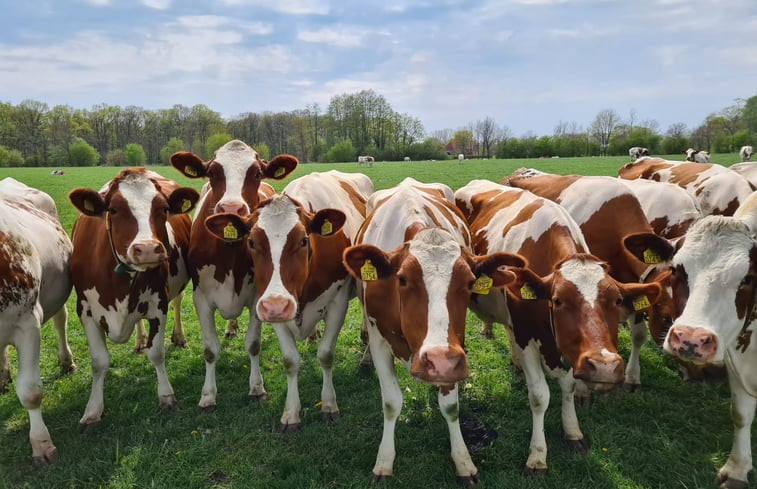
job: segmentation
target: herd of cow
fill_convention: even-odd
[[[260,370],[261,323],[272,323],[286,366],[287,395],[280,423],[284,433],[299,429],[301,408],[297,378],[300,361],[295,341],[311,336],[321,319],[325,325],[317,352],[323,375],[320,409],[324,420],[340,417],[331,373],[335,347],[351,298],[359,297],[368,352],[380,382],[385,427],[372,473],[376,481],[391,476],[395,457],[394,432],[403,398],[394,370],[394,359],[402,360],[414,377],[439,387],[438,404],[448,426],[456,475],[463,484],[475,484],[479,475],[463,439],[458,418],[458,383],[469,375],[464,343],[466,310],[474,310],[489,334],[493,322],[502,323],[508,335],[513,365],[525,373],[533,422],[525,474],[539,474],[547,470],[544,417],[550,397],[546,376],[560,379],[564,436],[574,450],[584,454],[588,449],[576,415],[574,398],[623,384],[632,391],[641,385],[639,354],[648,332],[678,361],[685,377],[697,378],[708,365],[725,365],[729,375],[735,435],[730,457],[718,474],[723,487],[743,487],[752,468],[750,428],[757,404],[757,342],[751,344],[757,276],[757,175],[748,162],[731,167],[642,156],[619,169],[619,177],[559,175],[524,168],[496,182],[475,179],[454,192],[447,185],[406,179],[392,188],[376,191],[367,175],[334,171],[314,173],[293,180],[278,194],[263,179],[284,179],[299,164],[293,156],[280,155],[267,162],[242,141],[230,141],[208,162],[189,152],[174,153],[170,164],[186,177],[208,179],[200,193],[143,168],[124,170],[99,190],[76,188],[68,198],[80,212],[70,239],[59,223],[55,204],[48,195],[7,177],[0,184],[0,391],[9,389],[10,375],[5,347],[15,344],[19,360],[16,393],[29,414],[33,460],[39,464],[53,463],[58,454],[41,416],[40,325],[51,317],[58,333],[61,370],[71,370],[74,364],[66,340],[66,300],[72,288],[91,354],[92,391],[79,425],[84,428],[101,420],[104,408],[103,386],[110,359],[104,338],[124,344],[145,319],[149,331],[137,335],[157,373],[159,405],[164,410],[176,409],[176,400],[164,364],[164,338],[169,302],[176,308],[172,342],[184,344],[179,305],[185,285],[192,280],[194,306],[201,326],[206,374],[198,406],[205,412],[216,408],[216,365],[221,351],[214,321],[215,312],[228,321],[231,335],[244,308],[251,310],[244,343],[250,359],[249,397],[258,400],[267,396]],[[618,353],[618,326],[630,324],[632,350],[626,363]]]

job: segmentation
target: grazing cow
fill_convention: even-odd
[[[6,383],[10,380],[6,352],[7,345],[16,347],[18,362],[16,393],[23,407],[28,411],[30,428],[29,433],[33,462],[38,465],[47,465],[56,461],[58,454],[41,414],[42,384],[40,373],[40,326],[52,317],[59,336],[59,359],[62,368],[73,368],[70,351],[65,340],[66,302],[71,290],[69,264],[73,245],[58,220],[54,202],[48,195],[7,177],[0,182],[0,294],[0,366],[4,367],[0,375]]]
[[[629,156],[635,160],[643,156],[650,156],[650,153],[648,149],[643,147],[631,147],[629,150]]]
[[[403,160],[405,162],[410,162],[411,160],[411,158],[407,156],[405,156]]]
[[[620,179],[634,194],[638,200],[646,217],[656,234],[669,240],[680,238],[693,223],[702,217],[701,213],[693,196],[680,186],[671,183],[642,179],[627,180],[628,179]]]
[[[464,154],[461,153],[457,155],[458,161],[459,164],[463,164],[465,158]]]
[[[72,236],[71,276],[77,296],[77,312],[88,340],[92,369],[92,391],[80,424],[82,429],[100,421],[104,409],[103,392],[105,376],[109,365],[109,356],[105,341],[106,334],[115,343],[127,342],[137,321],[145,318],[149,324],[147,356],[157,371],[159,403],[162,410],[176,409],[176,400],[165,370],[163,341],[168,303],[184,289],[189,279],[182,251],[189,239],[190,219],[187,214],[194,206],[199,196],[195,189],[179,186],[174,182],[144,168],[132,168],[122,171],[98,191],[85,188],[74,189],[69,194],[69,200],[81,213],[75,221]]]
[[[739,152],[740,160],[741,162],[745,162],[750,160],[753,154],[753,147],[751,146],[742,146]]]
[[[562,205],[579,225],[591,253],[608,263],[613,278],[623,283],[632,283],[658,280],[665,274],[668,265],[662,257],[670,254],[672,247],[668,241],[655,234],[636,197],[620,179],[607,176],[592,176],[541,174],[534,170],[519,170],[505,180],[512,186],[527,190]],[[647,329],[642,314],[636,313],[621,318],[630,324],[632,347],[626,371],[625,387],[635,391],[641,385],[639,360],[640,350],[646,339]],[[649,330],[653,337],[660,341],[676,312],[669,294],[665,292],[647,313]]]
[[[358,162],[359,166],[365,166],[372,167],[374,162],[375,161],[373,156],[365,155],[367,156],[358,156]]]
[[[260,320],[271,323],[279,341],[287,372],[287,399],[279,426],[282,432],[296,431],[300,426],[300,403],[297,380],[300,360],[295,341],[311,336],[320,320],[324,320],[325,326],[318,353],[323,375],[321,414],[325,420],[336,420],[339,414],[332,378],[332,368],[336,340],[344,321],[349,301],[355,294],[354,281],[341,262],[342,251],[351,244],[351,238],[365,219],[365,201],[373,190],[373,184],[367,176],[360,174],[348,174],[333,170],[325,173],[312,173],[290,182],[282,193],[262,202],[251,215],[242,217],[232,214],[220,214],[209,217],[205,223],[212,234],[229,242],[244,240],[251,249],[255,286],[259,298],[254,311]],[[250,397],[256,399],[268,397],[259,370],[260,322],[250,325],[254,329],[252,346],[249,350],[251,363]]]
[[[591,254],[577,223],[562,206],[525,190],[500,185],[484,180],[474,180],[454,193],[457,203],[470,223],[474,250],[480,255],[501,251],[516,252],[530,262],[529,268],[514,269],[517,279],[507,286],[507,293],[495,292],[474,297],[471,307],[483,320],[500,322],[507,327],[513,361],[522,367],[526,378],[532,415],[532,437],[524,474],[537,475],[547,471],[547,449],[544,431],[544,416],[550,396],[545,374],[558,378],[562,393],[562,416],[565,438],[573,450],[585,454],[589,448],[578,424],[574,402],[577,378],[594,390],[608,390],[623,381],[623,360],[617,352],[618,324],[621,316],[648,308],[662,292],[659,283],[622,283],[610,277],[607,263]]]
[[[50,175],[55,176],[59,176],[64,175],[64,170],[59,170],[59,169],[57,170],[52,170],[50,173]]]
[[[262,178],[283,179],[297,167],[299,161],[292,155],[280,155],[267,162],[261,159],[257,152],[242,141],[232,140],[217,150],[212,159],[208,163],[190,152],[177,152],[171,158],[171,165],[189,178],[208,178],[208,186],[200,200],[192,224],[188,256],[188,265],[194,288],[193,300],[202,331],[206,375],[199,403],[201,411],[208,412],[215,410],[217,389],[215,375],[216,366],[220,352],[220,343],[217,337],[214,318],[216,310],[225,320],[235,320],[245,307],[251,312],[245,342],[245,349],[260,348],[260,342],[254,333],[260,329],[259,320],[253,312],[257,299],[254,288],[251,254],[245,241],[225,242],[216,238],[206,227],[205,221],[210,215],[218,213],[231,213],[243,217],[249,215],[258,205]]]
[[[464,345],[466,312],[471,293],[478,283],[480,294],[492,287],[502,287],[514,277],[500,266],[525,266],[520,257],[505,253],[476,257],[470,251],[470,235],[465,221],[451,199],[452,190],[443,184],[423,184],[407,177],[395,187],[374,193],[368,205],[371,209],[357,239],[358,244],[344,251],[344,263],[358,282],[358,293],[363,310],[363,321],[368,330],[369,344],[381,388],[384,425],[382,438],[372,473],[375,481],[392,476],[395,455],[394,430],[402,405],[402,393],[396,377],[394,359],[399,358],[416,379],[439,386],[438,403],[449,430],[452,456],[458,480],[466,484],[475,484],[478,472],[471,459],[460,430],[457,382],[468,376],[468,370]]]
[[[641,178],[677,184],[687,190],[696,200],[702,215],[718,214],[727,215],[732,215],[738,207],[755,189],[749,181],[736,172],[717,164],[705,164],[665,160],[660,158],[645,157],[624,165],[619,171],[619,176],[624,179],[634,179]]]
[[[681,315],[676,319],[665,338],[664,349],[676,357],[703,365],[726,365],[731,393],[731,414],[734,427],[733,442],[729,458],[717,473],[721,488],[745,488],[749,486],[748,475],[753,470],[751,448],[751,427],[757,403],[757,341],[753,336],[757,314],[755,287],[757,281],[757,197],[756,193],[748,198],[732,217],[708,216],[694,224],[687,233],[681,246],[673,258],[673,287],[675,299],[683,304]]]
[[[686,161],[698,163],[710,163],[710,156],[709,152],[702,150],[696,150],[692,148],[688,148],[687,150],[680,152],[686,156]]]

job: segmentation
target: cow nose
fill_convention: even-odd
[[[436,384],[443,384],[448,385],[464,379],[468,376],[467,363],[464,351],[460,348],[446,346],[435,346],[423,350],[418,357],[418,361],[411,367],[411,374],[423,380]]]
[[[166,249],[161,242],[150,240],[148,241],[142,241],[133,243],[130,247],[128,253],[129,257],[133,264],[138,265],[153,265],[163,262],[167,257]]]
[[[668,351],[675,356],[699,364],[711,363],[716,353],[718,344],[717,335],[710,331],[700,328],[681,325],[671,327],[669,332],[667,341]]]
[[[249,207],[245,203],[241,202],[233,202],[219,202],[216,207],[216,211],[219,213],[228,213],[235,214],[241,216],[245,216],[249,214]]]
[[[264,321],[271,322],[275,322],[288,321],[294,319],[295,311],[294,303],[288,298],[281,296],[273,296],[266,298],[261,298],[257,307],[259,318]]]
[[[573,373],[574,377],[582,380],[588,383],[594,389],[610,388],[624,380],[624,363],[621,357],[617,354],[604,350],[601,352],[597,352],[581,356],[578,361]]]

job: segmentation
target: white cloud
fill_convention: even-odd
[[[226,5],[250,5],[288,14],[303,15],[313,14],[322,15],[328,14],[330,10],[330,2],[327,0],[219,0]]]
[[[111,1],[112,0],[83,0],[85,4],[86,3],[95,6],[99,7],[106,6],[110,5]]]
[[[361,37],[355,34],[355,32],[362,32],[362,29],[341,27],[331,27],[313,31],[303,31],[299,32],[297,38],[305,42],[327,44],[342,47],[357,47],[361,45],[362,41]]]
[[[143,5],[150,8],[157,10],[164,10],[168,9],[171,5],[171,0],[142,0]]]

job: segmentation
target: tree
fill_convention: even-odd
[[[177,137],[172,137],[168,142],[160,151],[160,159],[161,163],[166,164],[170,164],[170,158],[174,153],[185,150],[185,144],[181,139]]]
[[[328,150],[327,155],[328,161],[333,162],[351,162],[356,160],[356,151],[351,140],[344,140],[337,143]]]
[[[591,137],[599,144],[602,155],[606,155],[610,140],[610,138],[621,120],[619,115],[613,109],[604,109],[597,114],[591,126],[590,133]]]
[[[498,126],[492,117],[486,117],[486,118],[477,122],[475,126],[476,137],[480,144],[480,151],[481,155],[487,158],[491,156],[494,149],[495,140],[498,130]]]
[[[19,167],[24,165],[24,160],[23,156],[20,151],[13,149],[9,149],[3,146],[0,146],[0,167]]]
[[[105,164],[109,166],[126,166],[126,160],[124,155],[124,151],[120,149],[114,149],[109,151],[105,159]]]
[[[143,166],[147,163],[147,159],[146,154],[142,146],[136,143],[130,143],[125,146],[124,152],[124,158],[127,165],[134,166]]]
[[[70,160],[71,166],[96,166],[100,159],[100,155],[95,148],[88,144],[87,142],[80,138],[76,138],[69,148]]]
[[[228,142],[232,140],[232,137],[228,133],[224,132],[219,132],[211,135],[207,140],[205,144],[205,150],[209,158],[210,157],[215,154],[216,150],[218,149]]]
[[[468,155],[474,155],[474,148],[473,148],[475,139],[471,130],[465,130],[459,130],[455,132],[452,138],[452,141],[456,152],[461,153]]]
[[[270,157],[271,152],[269,146],[264,142],[260,142],[252,145],[252,146],[256,151],[260,157],[265,160],[269,160],[271,156]]]

